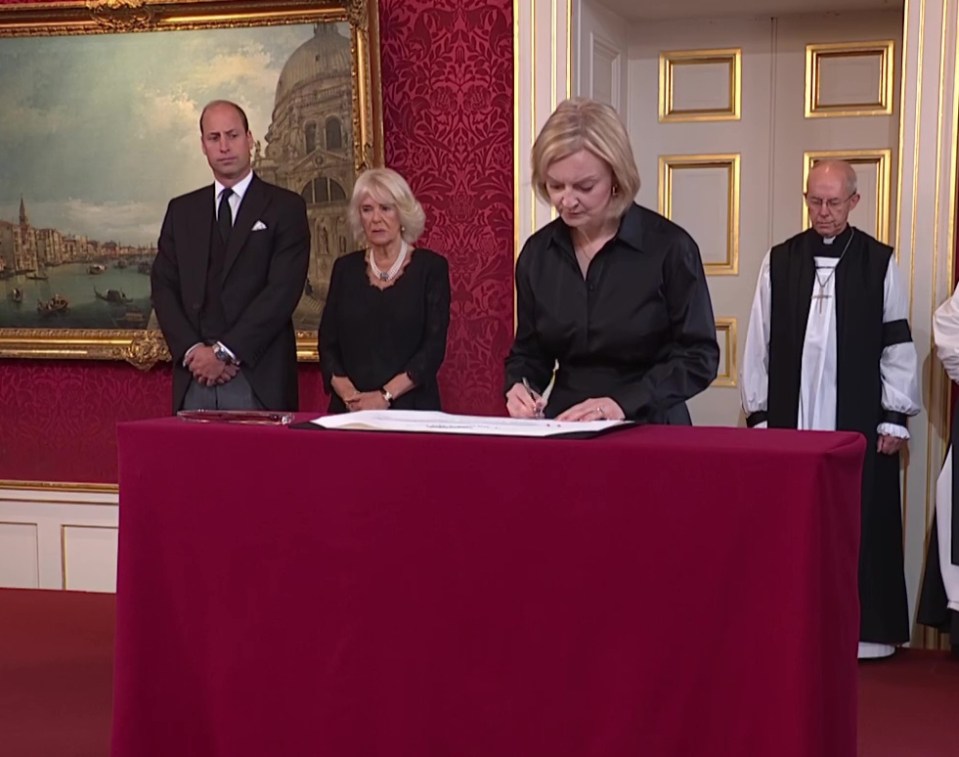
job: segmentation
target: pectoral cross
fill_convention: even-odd
[[[819,276],[818,267],[815,273],[816,282],[819,287],[818,293],[813,295],[811,299],[818,300],[818,311],[821,315],[823,311],[823,304],[824,300],[831,299],[832,295],[826,293],[826,287],[832,278],[836,271],[836,267],[830,267],[830,271],[824,279]]]
[[[824,286],[820,285],[819,293],[813,295],[812,299],[818,300],[818,312],[821,313],[823,312],[823,300],[831,299],[831,295],[826,294]]]

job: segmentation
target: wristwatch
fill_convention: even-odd
[[[219,360],[227,364],[234,364],[234,359],[221,342],[217,342],[212,345],[215,357]]]
[[[380,392],[389,407],[392,403],[394,397],[390,391],[384,387],[380,391]]]

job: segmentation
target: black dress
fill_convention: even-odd
[[[551,418],[589,397],[610,396],[631,420],[662,423],[690,423],[685,401],[708,387],[716,375],[719,353],[710,298],[697,244],[682,228],[656,213],[633,203],[624,216],[616,235],[593,257],[585,281],[574,252],[569,229],[560,218],[543,227],[526,242],[517,264],[517,334],[506,363],[506,391],[525,377],[535,389],[542,391],[550,381],[555,361],[559,365],[546,413]]]
[[[353,252],[336,260],[333,266],[327,298],[319,330],[319,355],[325,386],[331,397],[329,412],[346,412],[345,402],[331,389],[332,376],[347,376],[360,392],[379,390],[398,373],[406,372],[415,384],[414,388],[393,401],[392,408],[440,410],[440,398],[436,378],[445,355],[449,320],[450,292],[448,264],[444,257],[427,249],[415,248],[402,272],[390,287],[381,290],[370,283],[364,251]]]

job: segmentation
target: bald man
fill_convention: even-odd
[[[908,322],[908,299],[899,282],[893,250],[847,222],[859,199],[856,173],[847,162],[818,161],[809,173],[805,196],[813,227],[772,248],[763,260],[750,317],[741,376],[742,399],[748,426],[822,430],[848,430],[863,433],[868,443],[862,483],[862,524],[859,566],[860,628],[859,658],[889,657],[910,635],[903,562],[899,469],[899,454],[908,439],[907,418],[919,412],[918,363]]]

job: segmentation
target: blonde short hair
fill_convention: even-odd
[[[561,102],[547,120],[533,145],[531,157],[533,187],[538,197],[549,204],[549,198],[546,186],[546,173],[551,164],[584,148],[606,163],[612,172],[614,195],[609,206],[612,217],[621,217],[631,204],[640,187],[640,178],[626,128],[616,111],[608,105],[588,98],[576,97]]]
[[[360,204],[367,194],[377,202],[396,205],[401,225],[401,238],[411,245],[421,236],[425,225],[425,213],[405,179],[397,172],[388,168],[373,168],[365,171],[358,176],[354,186],[348,212],[349,223],[357,244],[364,247],[368,244],[360,216]]]

